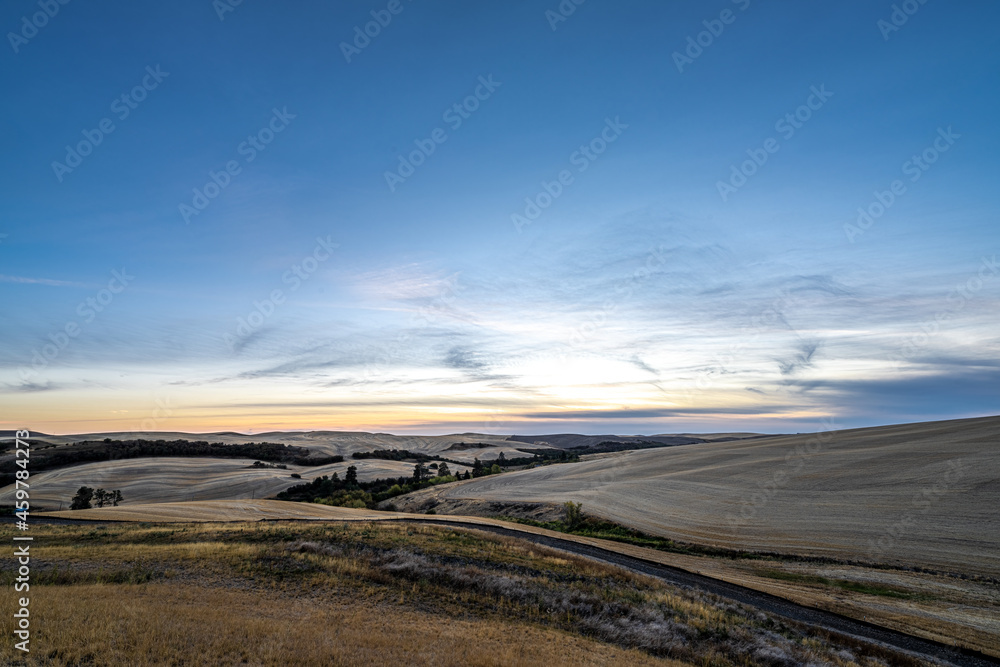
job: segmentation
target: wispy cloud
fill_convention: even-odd
[[[533,419],[577,420],[584,419],[608,420],[623,419],[641,419],[645,420],[710,415],[717,415],[721,413],[737,415],[752,415],[759,414],[763,411],[758,407],[748,408],[727,408],[701,408],[679,409],[658,408],[648,409],[634,409],[578,410],[528,412],[517,415],[521,418]],[[784,411],[793,412],[796,408],[793,404],[776,408],[769,408],[769,412],[776,414]]]
[[[4,384],[8,393],[35,393],[53,391],[59,388],[55,383],[49,381],[43,382],[30,382],[26,381],[18,384]]]
[[[36,284],[54,287],[70,287],[85,288],[90,286],[82,283],[71,281],[67,281],[44,278],[38,278],[18,276],[11,276],[0,274],[0,281],[5,282],[25,284]]]
[[[352,275],[349,279],[352,289],[364,299],[366,303],[388,302],[407,303],[421,303],[440,298],[444,294],[459,289],[460,277],[457,272],[447,273],[428,264],[410,263]]]
[[[777,361],[782,375],[790,375],[798,371],[809,367],[813,365],[813,358],[820,345],[819,341],[801,341],[797,347],[797,350],[791,356],[784,359],[778,359]]]

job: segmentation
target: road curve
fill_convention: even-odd
[[[704,575],[592,545],[518,529],[515,524],[505,527],[490,523],[438,517],[404,517],[398,515],[385,517],[365,516],[322,519],[257,519],[261,521],[301,521],[415,523],[433,526],[447,526],[484,531],[525,540],[537,544],[621,567],[659,579],[673,585],[700,589],[790,620],[862,640],[881,644],[919,658],[962,667],[988,667],[1000,665],[1000,659],[972,650],[953,646],[861,621],[829,611],[801,605],[773,595]],[[34,522],[51,524],[116,523],[121,520],[107,519],[83,519],[42,516],[35,516]],[[238,519],[219,522],[244,521],[248,519]]]
[[[442,525],[479,530],[530,541],[537,544],[626,568],[679,586],[697,588],[785,618],[868,641],[873,641],[927,659],[939,661],[962,667],[987,667],[1000,665],[1000,659],[974,651],[911,635],[828,611],[801,605],[773,595],[714,578],[605,549],[558,538],[499,526],[454,520],[424,520],[415,519],[386,519],[390,522],[415,523],[438,526]]]

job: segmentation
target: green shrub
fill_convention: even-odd
[[[565,503],[564,502],[565,514],[565,520],[568,530],[573,530],[579,526],[583,521],[582,504],[570,501]]]

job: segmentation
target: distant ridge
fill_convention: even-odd
[[[550,434],[548,435],[513,435],[507,438],[508,441],[517,442],[540,446],[547,446],[562,449],[568,449],[580,447],[592,447],[603,442],[611,442],[627,444],[643,442],[654,442],[665,445],[680,445],[701,443],[707,440],[698,437],[670,435],[644,436],[591,435],[571,434]]]
[[[0,430],[0,438],[5,439],[10,439],[15,437],[17,430]],[[47,437],[50,435],[48,434],[36,431],[29,431],[32,438],[38,436]]]

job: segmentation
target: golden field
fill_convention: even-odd
[[[995,507],[1000,494],[1000,416],[702,444],[603,455],[578,463],[547,466],[423,490],[394,502],[400,509],[475,514],[476,504],[487,502],[518,502],[557,505],[570,500],[582,503],[586,513],[652,534],[699,544],[928,568],[958,573],[1000,577],[1000,516]]]
[[[127,504],[262,498],[272,496],[290,487],[323,475],[338,474],[342,479],[350,465],[356,466],[359,479],[367,481],[375,478],[408,477],[413,473],[413,464],[397,461],[373,459],[353,460],[319,466],[304,466],[288,464],[286,468],[252,467],[253,460],[198,457],[146,457],[86,463],[35,473],[32,477],[32,505],[38,509],[56,510],[69,507],[71,498],[81,486],[121,490]],[[15,487],[9,485],[0,490],[0,504],[13,504]],[[451,464],[452,471],[466,470],[463,466]],[[291,478],[292,473],[301,475],[301,479]]]

